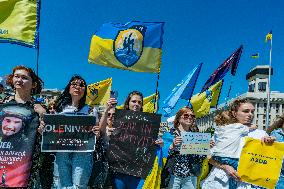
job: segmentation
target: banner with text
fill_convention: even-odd
[[[41,148],[43,152],[91,152],[95,150],[96,139],[95,135],[92,131],[92,127],[96,124],[96,118],[93,116],[85,115],[81,115],[45,114],[44,117],[45,127],[44,131],[42,135],[42,144]]]
[[[189,132],[183,132],[181,133],[182,139],[182,143],[180,151],[180,154],[192,154],[207,155],[209,154],[210,146],[210,141],[211,137],[210,133]]]
[[[158,138],[159,127],[161,120],[161,115],[153,114],[152,113],[138,112],[127,110],[122,110],[116,109],[116,112],[113,125],[115,129],[111,137],[109,149],[108,153],[109,155],[109,161],[111,168],[115,171],[129,175],[140,177],[145,179],[153,165],[156,155],[157,144],[156,146],[154,141]]]
[[[264,187],[270,189],[274,189],[279,178],[281,169],[284,152],[284,143],[274,142],[273,145],[267,145],[263,143],[259,140],[247,137],[246,142],[243,148],[240,159],[238,169],[238,173],[242,181],[255,185]]]
[[[2,188],[23,188],[27,187],[31,169],[32,161],[33,148],[35,143],[35,139],[38,125],[38,116],[34,111],[33,106],[22,105],[14,103],[9,103],[0,106],[0,119],[1,123],[0,136],[0,179],[1,177],[0,186]]]

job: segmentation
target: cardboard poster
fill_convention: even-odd
[[[109,155],[109,162],[111,167],[114,171],[143,178],[146,178],[149,172],[153,165],[155,159],[157,147],[155,140],[157,139],[158,135],[161,118],[161,115],[154,114],[150,113],[140,112],[136,112],[128,110],[120,110],[116,109],[116,112],[113,125],[115,129],[111,137],[109,149],[108,153]]]
[[[271,189],[274,189],[276,185],[280,175],[280,171],[282,166],[282,162],[284,153],[284,143],[275,142],[271,145],[262,144],[260,140],[254,139],[247,136],[246,142],[243,148],[240,159],[238,167],[238,173],[242,181],[255,185],[260,186]]]
[[[180,152],[180,154],[190,154],[207,155],[209,154],[210,146],[210,141],[211,137],[210,133],[189,132],[182,132],[181,134],[182,138],[182,142]]]

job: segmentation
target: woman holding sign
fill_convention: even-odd
[[[283,114],[277,118],[271,126],[267,129],[267,133],[271,135],[270,136],[276,137],[276,141],[279,142],[284,142],[284,114]],[[284,188],[284,162],[283,160],[280,176],[278,182],[276,186],[276,189],[280,189]]]
[[[141,179],[142,178],[131,175],[124,174],[119,172],[115,172],[113,175],[113,183],[114,189],[136,189],[138,186]],[[123,109],[127,110],[136,111],[143,111],[143,96],[141,92],[137,91],[134,91],[130,93],[129,94],[125,101]],[[117,100],[114,98],[110,98],[107,102],[107,106],[104,114],[103,115],[100,123],[102,132],[106,134],[107,124],[107,115],[110,110],[117,104]],[[159,139],[155,141],[155,144],[162,146],[163,144],[163,139]],[[108,128],[108,131],[115,132],[115,130],[109,130]]]
[[[199,175],[203,160],[207,157],[203,155],[187,154],[180,154],[180,149],[182,141],[181,132],[199,132],[195,124],[195,116],[193,111],[188,107],[182,107],[177,113],[175,117],[174,124],[174,128],[170,131],[175,137],[173,142],[170,147],[168,158],[168,163],[171,176],[170,177],[170,181],[167,189],[195,189],[197,184],[197,176]]]
[[[36,104],[33,95],[40,93],[42,88],[42,80],[36,75],[32,69],[24,66],[16,66],[8,77],[6,83],[14,90],[15,94],[12,96],[6,96],[0,108],[1,120],[1,141],[0,150],[2,155],[0,163],[1,167],[0,172],[0,179],[1,177],[0,187],[7,188],[11,187],[20,188],[50,188],[50,185],[45,185],[43,184],[49,182],[41,182],[39,175],[41,174],[40,169],[42,166],[40,159],[40,146],[39,142],[41,136],[37,130],[40,124],[39,117],[45,113],[45,109],[40,104]],[[50,170],[46,170],[45,173],[51,172]],[[46,175],[44,179],[49,179]]]
[[[232,132],[223,138],[223,140],[234,141],[237,139],[240,141],[234,142],[234,146],[230,145],[231,143],[226,143],[228,144],[222,146],[222,150],[223,154],[229,154],[230,162],[232,158],[239,159],[241,154],[242,149],[245,143],[245,136],[251,137],[257,139],[261,139],[265,143],[269,144],[273,143],[275,139],[267,135],[265,131],[257,129],[252,123],[254,115],[254,108],[253,104],[248,101],[244,99],[239,99],[232,102],[229,107],[225,114],[223,114],[223,118],[229,120],[231,124],[237,123],[248,127],[248,130],[243,132],[237,131],[234,134],[232,129]],[[237,172],[235,168],[229,163],[220,162],[212,158],[208,160],[213,166],[213,168],[206,179],[204,181],[202,185],[202,189],[227,189],[236,188],[241,189],[258,188],[262,188],[246,183],[240,181],[240,177]],[[238,182],[236,184],[230,185],[230,181],[229,177],[234,179]],[[243,135],[239,138],[240,133]],[[235,148],[237,150],[231,150]],[[223,126],[225,129],[226,125]],[[216,145],[218,146],[218,142]]]
[[[54,187],[59,189],[60,188],[66,188],[70,187],[81,188],[86,188],[92,171],[93,161],[93,152],[56,152],[56,159],[54,165]],[[87,91],[86,86],[86,82],[82,77],[78,75],[74,75],[70,80],[64,90],[55,103],[55,110],[61,114],[73,114],[88,115],[90,111],[90,107],[85,104]],[[99,126],[94,127],[96,135],[100,134],[99,133]]]

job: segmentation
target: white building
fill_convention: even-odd
[[[262,66],[257,66],[251,70],[246,76],[246,80],[248,81],[248,92],[245,93],[220,105],[219,105],[218,109],[222,109],[228,105],[237,98],[240,99],[249,99],[253,103],[255,107],[254,118],[253,123],[257,125],[259,129],[266,130],[266,118],[267,98],[268,80],[268,76],[269,66],[261,65]],[[276,91],[272,91],[270,97],[270,113],[269,117],[270,123],[274,121],[276,117],[284,113],[284,93]],[[211,127],[215,125],[214,121],[215,111],[211,111],[209,115],[204,117],[197,120],[197,124],[200,130],[200,131],[204,131]],[[273,74],[273,69],[272,72]]]

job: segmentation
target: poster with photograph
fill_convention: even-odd
[[[31,168],[32,162],[32,156],[35,140],[38,124],[39,126],[38,117],[34,111],[32,105],[31,107],[26,105],[8,103],[6,104],[0,105],[0,121],[1,125],[0,134],[0,188],[10,187],[14,187],[18,188],[27,186]]]
[[[161,120],[161,115],[154,114],[150,113],[140,112],[136,112],[128,110],[120,110],[116,109],[116,112],[113,125],[115,129],[111,137],[109,149],[109,162],[111,167],[114,171],[143,178],[146,178],[149,172],[153,165],[156,154],[157,146],[155,142],[158,136],[159,128]]]

